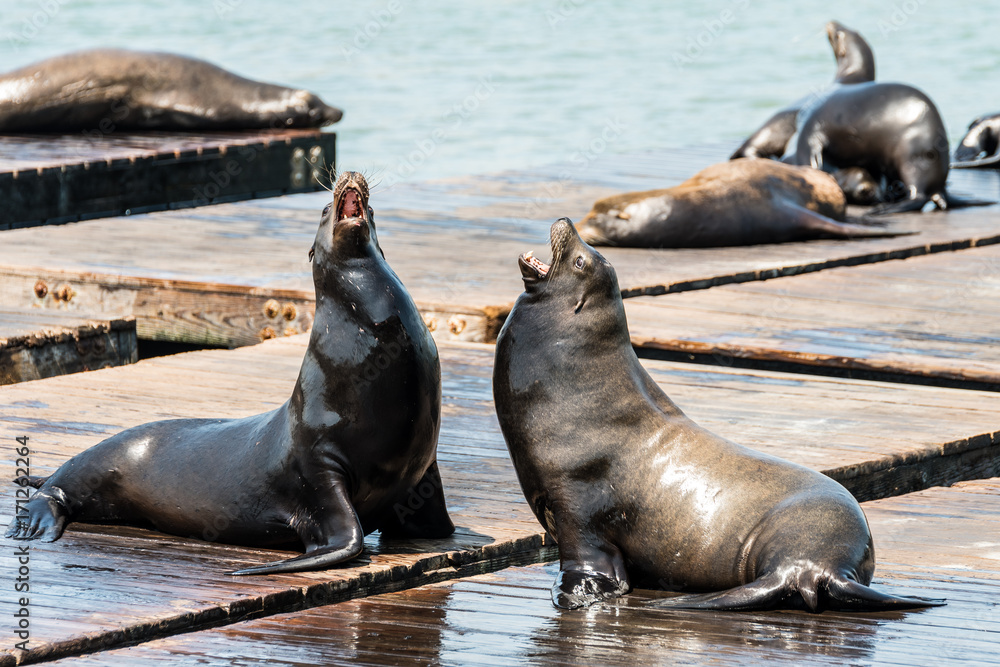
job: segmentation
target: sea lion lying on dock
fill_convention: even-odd
[[[307,351],[290,399],[274,411],[240,419],[173,419],[132,427],[76,455],[45,480],[35,480],[39,490],[19,508],[5,535],[17,539],[55,541],[71,521],[91,522],[148,523],[167,533],[256,546],[299,542],[307,553],[287,560],[243,569],[232,574],[260,574],[325,569],[361,554],[364,535],[378,529],[387,537],[444,537],[453,533],[435,460],[442,399],[437,348],[413,301],[384,258],[377,239],[366,180],[357,172],[344,172],[335,185],[333,202],[324,210],[313,248],[316,310]],[[414,510],[406,501],[410,493],[419,487],[423,504]]]
[[[58,56],[26,66],[0,76],[0,132],[55,132],[96,131],[106,134],[115,131],[152,130],[213,130],[274,129],[320,127],[341,120],[342,111],[328,105],[310,92],[246,79],[204,61],[175,54],[114,49],[95,49]]]
[[[859,610],[902,609],[937,605],[941,602],[886,594],[869,588],[875,566],[873,541],[861,506],[842,485],[819,472],[737,445],[698,426],[682,413],[641,366],[631,343],[615,269],[581,239],[565,217],[551,226],[551,265],[525,254],[518,261],[525,285],[497,339],[493,384],[497,414],[523,493],[538,520],[559,544],[561,571],[551,592],[555,606],[572,609],[625,594],[633,585],[699,593],[657,602],[667,606],[698,609],[755,610],[786,606]]]
[[[1000,113],[977,117],[971,122],[967,132],[954,151],[952,168],[1000,168]]]
[[[873,81],[875,77],[875,65],[873,52],[868,44],[860,34],[835,21],[830,21],[826,26],[826,32],[837,62],[837,68],[833,85],[849,84]],[[759,129],[748,138],[732,155],[731,159],[747,157],[780,159],[785,153],[788,142],[794,136],[796,129],[796,121],[799,111],[812,96],[803,99],[777,112]]]
[[[621,194],[599,200],[577,226],[583,240],[593,245],[662,248],[733,246],[829,238],[887,237],[899,234],[879,227],[847,222],[845,195],[832,176],[817,170],[786,165],[776,161],[744,158],[710,166],[678,186],[657,190]]]

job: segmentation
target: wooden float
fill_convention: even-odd
[[[0,135],[0,230],[79,221],[97,218],[318,190],[335,160],[335,134],[311,130],[268,130],[184,133],[162,132],[118,133],[111,128],[107,133],[96,130],[71,134],[32,134]]]
[[[1000,324],[990,324],[1000,309],[1000,245],[828,271],[816,274],[722,287],[695,293],[625,300],[633,343],[650,355],[708,363],[790,369],[807,372],[848,374],[858,377],[885,377],[905,381],[1000,390]]]
[[[459,531],[449,540],[383,541],[376,535],[367,537],[365,555],[343,567],[315,573],[239,578],[223,575],[234,568],[288,557],[288,551],[239,547],[125,527],[72,525],[61,540],[50,544],[30,542],[31,650],[16,658],[28,662],[104,649],[182,632],[362,597],[554,558],[554,551],[523,499],[497,423],[491,397],[493,347],[479,344],[441,343],[444,400],[439,459],[448,505]],[[716,369],[658,361],[644,361],[654,378],[693,419],[725,437],[831,474],[863,499],[889,496],[937,484],[990,475],[1000,460],[999,394],[731,369]],[[239,349],[203,351],[145,360],[133,365],[0,388],[0,407],[12,465],[18,437],[27,436],[32,474],[47,475],[69,457],[124,428],[159,419],[179,417],[239,417],[270,410],[288,399],[308,337],[294,336]],[[15,511],[15,485],[0,485],[0,522],[5,526]],[[0,555],[3,580],[13,581],[18,566],[12,542]],[[11,595],[0,597],[0,615],[11,618],[18,601]],[[0,658],[0,664],[13,664],[14,654]],[[215,464],[208,450],[205,465]]]
[[[59,375],[135,363],[137,359],[137,344],[135,318],[131,316],[109,319],[91,318],[52,309],[47,310],[27,309],[16,310],[0,307],[0,385],[41,379]]]
[[[0,245],[0,297],[8,306],[37,304],[32,288],[39,280],[69,284],[77,295],[70,307],[95,312],[128,312],[137,318],[140,338],[235,346],[308,329],[314,292],[307,257],[328,192],[91,221],[75,225],[6,231]],[[409,289],[439,340],[493,341],[511,305],[522,289],[515,258],[527,249],[547,258],[549,226],[560,215],[581,219],[595,199],[618,191],[672,185],[728,155],[725,149],[714,147],[699,150],[665,150],[637,155],[600,156],[583,168],[556,164],[542,169],[419,183],[400,183],[380,191],[375,175],[372,199],[381,241],[389,261]],[[901,229],[920,230],[918,235],[883,239],[823,241],[731,248],[666,250],[602,248],[615,267],[625,296],[660,295],[963,249],[1000,242],[996,207],[897,216],[890,221]],[[995,195],[1000,174],[967,171],[957,175],[959,190],[985,198]]]
[[[256,663],[265,657],[274,666],[439,664],[446,665],[594,665],[697,664],[728,665],[866,665],[995,664],[1000,620],[1000,478],[966,483],[865,504],[879,559],[874,586],[896,594],[948,599],[947,606],[911,612],[850,613],[828,612],[817,614],[793,611],[721,613],[660,609],[650,606],[662,593],[637,589],[624,598],[583,611],[565,612],[552,607],[549,592],[559,564],[526,566],[219,628],[174,636],[131,647],[75,658],[73,665],[196,665],[209,667]]]

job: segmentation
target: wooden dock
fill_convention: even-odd
[[[0,307],[0,385],[8,384],[133,363],[137,360],[137,343],[135,319],[129,316],[112,319],[96,319],[56,310],[25,309],[13,310]],[[72,298],[68,292],[62,292],[60,298]]]
[[[451,539],[392,541],[369,535],[361,558],[328,571],[254,578],[226,577],[227,570],[290,556],[288,551],[239,547],[126,527],[73,525],[56,544],[31,543],[31,639],[28,652],[14,650],[13,633],[0,646],[0,665],[70,659],[101,663],[232,664],[269,660],[276,664],[522,664],[613,664],[654,662],[892,664],[990,659],[1000,625],[995,602],[1000,573],[1000,369],[989,327],[1000,293],[1000,207],[897,216],[892,224],[921,233],[896,238],[697,250],[602,249],[617,269],[635,342],[652,376],[695,421],[732,440],[824,472],[864,501],[877,545],[877,584],[897,593],[950,598],[948,607],[905,614],[710,614],[650,609],[647,603],[662,593],[643,591],[584,613],[558,612],[548,600],[557,551],[524,502],[491,403],[492,341],[522,287],[515,257],[527,249],[545,258],[549,224],[563,214],[578,219],[603,195],[672,185],[728,155],[729,146],[600,157],[583,168],[563,166],[373,189],[372,201],[386,257],[415,297],[441,351],[444,399],[439,458],[447,502],[458,529]],[[239,417],[270,410],[288,399],[304,352],[314,307],[308,253],[328,192],[212,205],[0,232],[0,335],[26,312],[25,333],[63,325],[81,341],[78,318],[133,318],[138,338],[232,347],[143,360],[133,365],[0,387],[0,418],[12,453],[14,438],[27,435],[32,474],[48,474],[76,453],[127,427],[173,417]],[[952,175],[950,190],[990,200],[1000,197],[1000,173],[967,170]],[[0,484],[0,524],[11,520],[16,486]],[[10,547],[0,554],[0,573],[13,582],[17,558]],[[18,602],[0,595],[0,616],[11,619]],[[20,147],[19,158],[43,163]]]
[[[196,133],[103,133],[96,131],[73,134],[34,134],[0,135],[0,230],[70,222],[105,217],[318,190],[335,160],[335,135],[314,130],[279,130]]]
[[[319,608],[176,636],[78,658],[73,665],[205,665],[258,664],[265,655],[268,666],[413,664],[456,665],[597,665],[694,664],[731,665],[868,665],[995,664],[1000,620],[1000,478],[962,484],[865,504],[880,561],[873,586],[893,593],[947,599],[947,606],[911,612],[849,613],[766,612],[719,613],[657,609],[648,605],[663,594],[639,589],[614,603],[605,603],[585,611],[565,612],[553,608],[548,593],[558,569],[558,564],[525,566]]]
[[[702,292],[626,300],[626,309],[634,345],[663,357],[729,365],[792,369],[808,372],[851,374],[857,377],[889,377],[905,381],[1000,390],[1000,335],[990,323],[1000,308],[1000,246],[987,247],[834,270],[803,276],[721,287]]]
[[[459,531],[449,540],[384,541],[369,535],[364,555],[347,566],[321,572],[250,578],[227,577],[223,573],[242,566],[287,557],[289,552],[232,546],[167,535],[137,528],[75,525],[55,544],[30,543],[32,594],[32,649],[19,660],[38,661],[279,613],[363,597],[555,558],[556,554],[524,502],[497,423],[491,399],[492,345],[448,343],[441,345],[444,404],[439,459],[448,505]],[[937,484],[994,474],[1000,451],[1000,394],[995,393],[710,368],[646,360],[654,379],[697,421],[722,435],[823,471],[842,481],[861,498],[885,497]],[[141,361],[134,365],[10,386],[0,391],[0,409],[9,437],[28,435],[32,474],[48,474],[69,457],[121,429],[156,419],[197,416],[240,417],[279,406],[291,392],[308,337],[296,336],[236,350],[201,351]],[[14,484],[0,488],[1,523],[9,522],[14,506]],[[0,572],[12,578],[17,560],[9,548],[0,558]],[[10,596],[0,599],[0,615],[11,616],[15,602]]]
[[[124,312],[136,316],[140,338],[232,346],[251,344],[273,336],[306,330],[310,322],[313,291],[307,257],[327,192],[93,221],[64,227],[15,230],[5,233],[0,252],[0,296],[7,305],[24,305],[34,299],[30,289],[38,280],[67,282],[78,295],[74,307],[93,312]],[[560,215],[581,219],[596,198],[625,189],[668,186],[725,157],[727,148],[715,147],[692,151],[662,151],[630,156],[602,156],[584,169],[555,164],[547,169],[424,183],[402,183],[372,194],[381,243],[391,264],[413,295],[438,339],[491,342],[522,287],[515,257],[528,249],[546,257],[549,226]],[[604,248],[627,296],[667,294],[957,250],[1000,242],[996,207],[896,216],[893,225],[921,233],[897,238],[844,241],[819,241],[735,248],[662,250]],[[956,190],[985,198],[997,198],[1000,174],[965,171],[954,176]],[[295,312],[290,320],[275,313]]]

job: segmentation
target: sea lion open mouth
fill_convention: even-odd
[[[347,218],[365,218],[365,211],[361,204],[361,193],[355,188],[351,187],[345,191],[340,203],[337,213],[337,221],[339,222]]]
[[[518,263],[522,273],[522,277],[525,282],[537,282],[543,280],[547,277],[551,265],[545,263],[537,258],[530,251],[520,255],[518,259]]]
[[[532,255],[531,251],[521,254],[517,260],[522,273],[522,279],[527,283],[535,283],[547,278],[553,266],[557,264],[568,243],[576,234],[571,221],[567,218],[561,218],[552,225],[550,233],[550,246],[552,253],[551,263],[547,264]]]

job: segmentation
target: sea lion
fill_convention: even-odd
[[[979,167],[1000,168],[1000,122],[1000,113],[978,117],[970,123],[968,131],[954,151],[953,161],[950,167],[957,168],[975,168]]]
[[[441,397],[440,368],[436,346],[413,301],[384,258],[377,237],[365,179],[356,172],[344,172],[335,184],[333,202],[324,210],[314,246],[313,276],[316,292],[316,312],[307,350],[290,399],[275,411],[240,419],[180,419],[155,422],[128,429],[71,458],[46,480],[16,515],[5,535],[18,539],[57,540],[69,521],[147,523],[164,532],[255,546],[300,542],[307,553],[282,561],[243,569],[231,574],[260,574],[324,569],[361,554],[364,535],[378,529],[387,537],[445,537],[455,530],[446,510],[436,462]],[[405,500],[416,487],[426,502],[414,510]]]
[[[860,34],[835,21],[831,21],[826,26],[827,36],[837,62],[837,68],[833,85],[868,82],[875,80],[875,66],[873,53],[869,45]],[[777,112],[759,129],[746,140],[732,155],[731,159],[746,157],[767,158],[780,158],[785,154],[788,143],[795,133],[797,116],[803,105],[814,96],[809,96]]]
[[[664,248],[729,246],[775,243],[822,238],[881,237],[898,235],[886,229],[847,222],[845,195],[833,177],[818,170],[787,165],[773,160],[737,159],[708,167],[678,186],[665,189],[621,194],[599,200],[577,226],[585,242],[597,245]]]
[[[843,192],[847,203],[867,206],[876,205],[884,200],[884,192],[883,185],[874,179],[868,171],[860,167],[850,167],[832,172],[833,176]]]
[[[918,607],[939,603],[888,595],[869,588],[875,565],[872,538],[860,505],[843,486],[825,475],[730,442],[703,429],[686,417],[643,369],[632,347],[615,271],[605,259],[581,239],[565,217],[552,225],[550,266],[526,253],[518,261],[525,287],[501,329],[496,346],[493,386],[497,414],[523,493],[540,523],[558,543],[561,567],[551,595],[556,606],[571,609],[625,594],[633,585],[708,593],[670,599],[666,604],[683,608],[749,610],[801,603],[811,610],[829,607],[863,610]]]
[[[312,93],[246,79],[204,61],[174,54],[113,49],[94,49],[61,55],[29,65],[0,76],[0,132],[46,132],[97,131],[105,134],[121,130],[222,130],[306,127],[320,127],[340,120],[343,111],[327,105]]]
[[[930,200],[939,208],[988,203],[949,196],[946,187],[949,165],[949,146],[944,124],[936,107],[929,97],[919,90],[907,84],[872,82],[839,87],[799,113],[797,136],[790,142],[786,162],[832,171],[852,167],[864,168],[875,181],[883,180],[890,185],[885,192],[887,202],[874,208],[872,214],[918,211]]]

